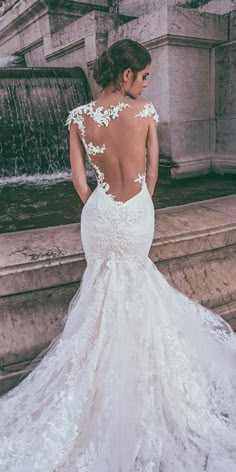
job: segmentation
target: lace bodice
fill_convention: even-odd
[[[97,127],[103,127],[108,128],[113,121],[119,118],[121,113],[128,109],[132,108],[129,103],[120,102],[105,109],[103,106],[97,106],[97,101],[93,101],[88,104],[76,108],[71,111],[66,121],[66,125],[70,128],[71,124],[74,123],[78,126],[80,134],[88,159],[93,170],[98,183],[106,193],[113,201],[117,197],[110,192],[110,188],[109,179],[102,170],[97,158],[104,156],[107,150],[107,145],[105,141],[98,144],[87,138],[87,128],[86,117],[88,117],[96,123]],[[142,107],[138,113],[133,113],[132,117],[142,119],[152,118],[157,125],[159,121],[159,116],[151,102],[146,102]],[[134,180],[132,181],[139,183],[142,189],[146,179],[146,174],[145,170],[142,172],[137,172]],[[125,202],[116,200],[119,205]],[[96,136],[96,129],[94,133]]]

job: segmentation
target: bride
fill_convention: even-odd
[[[87,263],[80,288],[70,303],[63,332],[54,341],[38,364],[22,382],[0,399],[0,472],[236,472],[236,337],[231,328],[220,316],[188,298],[170,285],[148,256],[154,233],[154,211],[152,197],[158,174],[158,141],[156,128],[158,115],[152,103],[139,98],[150,74],[151,58],[149,52],[138,43],[127,39],[113,44],[97,61],[94,72],[95,81],[104,89],[98,99],[71,111],[67,120],[70,131],[71,162],[73,183],[84,204],[81,216],[81,235]],[[86,181],[85,152],[94,171],[98,185],[92,193]]]

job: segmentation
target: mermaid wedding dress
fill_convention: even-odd
[[[97,145],[86,140],[86,116],[107,129],[112,120],[125,110],[125,104],[119,104],[104,111],[101,107],[94,111],[94,102],[71,111],[67,123],[78,124],[84,145],[98,180],[98,185],[83,207],[81,218],[81,233],[87,264],[80,287],[70,303],[64,330],[37,366],[20,384],[0,399],[0,472],[236,472],[236,337],[230,326],[218,315],[189,299],[170,285],[148,256],[154,233],[154,208],[145,180],[145,174],[139,174],[135,180],[141,187],[137,194],[124,202],[120,201],[110,192],[106,177],[92,157],[105,152],[106,144]],[[138,116],[141,120],[151,116],[157,123],[158,117],[152,104],[148,102]]]

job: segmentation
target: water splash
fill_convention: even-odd
[[[16,185],[32,184],[43,185],[46,183],[53,182],[58,183],[56,182],[71,180],[71,172],[69,171],[63,171],[65,172],[60,172],[49,174],[41,174],[27,175],[25,174],[17,176],[12,176],[4,177],[0,178],[0,186],[9,185]]]
[[[17,67],[22,67],[26,66],[24,58],[24,56],[16,55],[9,55],[11,56],[6,56],[0,57],[0,68],[4,68]]]

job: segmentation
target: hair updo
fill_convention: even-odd
[[[122,73],[125,69],[130,68],[134,75],[134,81],[138,72],[144,69],[147,65],[151,63],[151,56],[147,49],[137,42],[130,39],[125,39],[114,43],[110,48],[102,53],[100,57],[97,58],[94,69],[93,76],[97,84],[103,88],[106,87],[117,80],[120,73]]]

